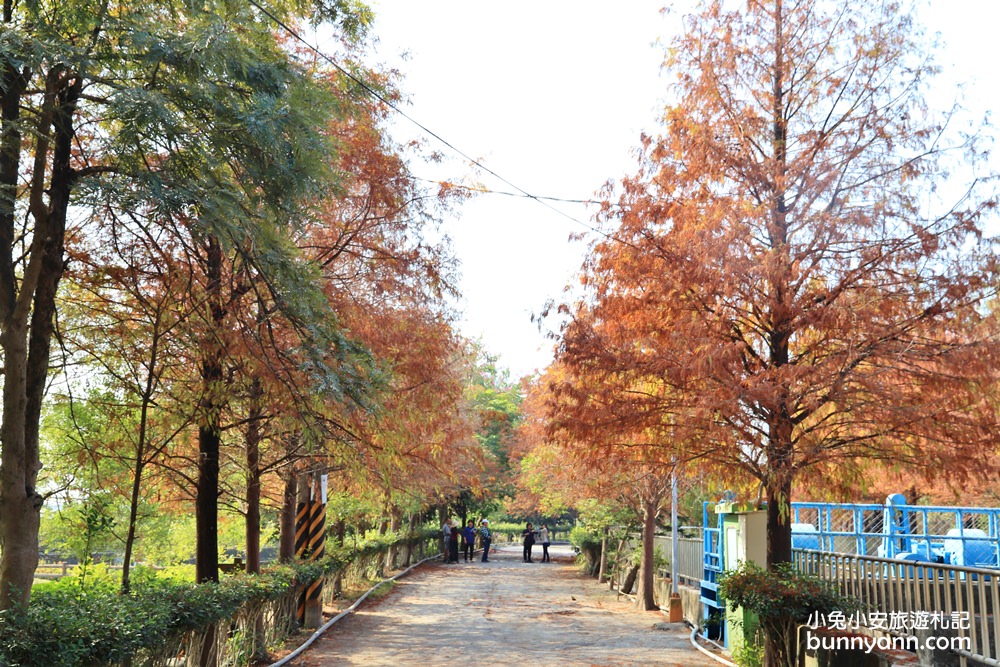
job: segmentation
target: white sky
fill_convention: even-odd
[[[589,200],[606,181],[634,171],[631,153],[642,129],[655,130],[656,109],[663,96],[658,38],[668,41],[676,20],[659,14],[662,0],[548,0],[489,2],[478,0],[370,0],[377,17],[373,32],[379,41],[377,59],[403,72],[402,87],[409,97],[408,115],[520,188],[538,196]],[[530,318],[574,280],[586,250],[585,243],[567,239],[587,229],[533,200],[482,194],[462,205],[445,225],[461,264],[464,319],[460,325],[465,336],[480,339],[517,378],[543,368],[551,359],[551,344]],[[979,81],[968,89],[965,105],[984,111],[1000,85],[996,64],[996,15],[993,0],[931,0],[924,23],[949,44],[939,58],[949,78]],[[457,156],[438,165],[412,165],[417,176],[436,180],[472,178],[492,190],[513,191],[509,185],[474,170]],[[429,149],[451,152],[401,118],[394,130],[397,140],[424,139]],[[585,223],[592,224],[592,207],[555,202],[550,205]]]

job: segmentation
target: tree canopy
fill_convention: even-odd
[[[334,469],[375,475],[387,493],[404,484],[402,468],[427,488],[451,490],[477,478],[483,460],[472,434],[476,423],[464,406],[466,342],[453,331],[448,241],[427,242],[422,233],[444,202],[415,186],[400,148],[385,139],[385,107],[371,98],[371,90],[398,97],[393,76],[357,62],[372,14],[356,0],[190,5],[168,1],[139,6],[114,2],[4,3],[0,180],[0,338],[5,368],[3,421],[0,436],[0,610],[27,601],[38,556],[39,513],[44,494],[64,490],[71,503],[94,491],[93,509],[130,552],[150,505],[197,503],[199,580],[217,578],[219,507],[246,513],[248,544],[260,533],[260,502],[282,502],[275,480],[321,461]],[[39,485],[43,454],[38,432],[51,369],[66,372],[52,403],[50,434],[61,433],[78,466],[74,479],[58,480],[58,468]],[[303,50],[288,28],[307,21],[334,26],[340,55],[355,75]],[[64,363],[49,369],[54,338]],[[462,451],[459,469],[443,461]]]
[[[634,392],[612,403],[618,421],[630,420],[635,428],[656,426],[668,414],[685,434],[667,447],[681,460],[703,458],[756,477],[764,490],[769,517],[769,563],[791,559],[788,507],[795,479],[811,471],[848,485],[857,483],[868,460],[888,460],[933,474],[955,474],[988,464],[996,443],[996,413],[989,390],[996,378],[996,323],[986,308],[997,292],[995,242],[983,234],[997,204],[991,180],[971,180],[956,188],[953,164],[979,165],[984,155],[976,139],[950,130],[951,109],[937,114],[925,100],[927,79],[936,72],[918,26],[901,4],[841,5],[806,0],[771,0],[734,8],[722,2],[704,2],[684,22],[684,31],[668,47],[665,69],[672,83],[660,134],[643,138],[638,171],[610,191],[604,207],[607,237],[596,243],[584,269],[585,299],[565,308],[573,315],[561,338],[560,357],[568,367],[604,374],[593,392],[608,392],[607,386],[662,386],[668,392]]]

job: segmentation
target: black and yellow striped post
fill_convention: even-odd
[[[309,518],[311,502],[299,502],[297,505],[295,525],[295,558],[298,560],[305,560],[307,553]]]
[[[325,556],[325,504],[317,501],[299,504],[296,523],[296,557],[301,560],[317,561]],[[307,586],[300,597],[297,616],[302,627],[315,628],[320,626],[322,619],[322,579],[318,579]]]
[[[310,509],[309,530],[309,544],[308,549],[310,560],[317,561],[323,558],[325,554],[325,504],[314,500]],[[321,599],[322,587],[322,577],[310,584],[307,588],[305,595],[305,621],[304,626],[308,628],[318,628],[322,623],[322,603]]]

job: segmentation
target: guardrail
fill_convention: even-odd
[[[912,637],[914,646],[926,646],[927,635],[960,637],[962,641],[949,644],[949,651],[986,665],[1000,666],[1000,612],[1000,573],[996,570],[807,550],[794,550],[793,561],[798,569],[832,583],[846,596],[860,601],[867,609],[858,615],[863,627],[901,637]],[[880,627],[872,627],[872,619],[880,620]]]
[[[122,571],[123,565],[110,565],[103,563],[86,565],[78,563],[60,562],[50,562],[48,563],[39,563],[34,575],[34,579],[47,580],[57,580],[75,573],[75,569],[86,567],[93,567],[99,564],[102,568],[106,567],[108,571]],[[165,568],[158,566],[143,566],[153,570],[161,570]],[[232,566],[229,564],[220,564],[220,569]]]
[[[679,582],[686,585],[699,586],[704,573],[703,558],[703,544],[701,538],[688,538],[680,537],[679,541],[677,569]],[[671,535],[664,536],[658,535],[654,538],[654,548],[658,548],[662,556],[669,561],[672,553]],[[669,564],[662,572],[665,577],[670,571]]]

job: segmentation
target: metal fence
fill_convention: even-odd
[[[679,541],[677,570],[679,583],[699,587],[703,574],[703,546],[701,538],[688,538],[680,537]],[[660,553],[669,563],[672,553],[672,539],[670,535],[656,535],[654,539],[654,549],[658,549]],[[669,565],[661,570],[661,577],[670,573]]]
[[[996,570],[927,563],[919,563],[852,554],[842,554],[810,550],[795,550],[793,559],[797,568],[834,584],[843,595],[861,602],[865,607],[855,617],[837,620],[894,636],[912,638],[911,645],[924,650],[935,649],[928,640],[946,638],[959,640],[949,642],[946,650],[985,665],[1000,666],[998,647],[1000,633],[1000,576]]]
[[[901,497],[893,495],[884,505],[791,502],[793,541],[800,548],[842,553],[934,562],[969,567],[1000,567],[1000,508],[981,508],[909,505],[901,502]]]

